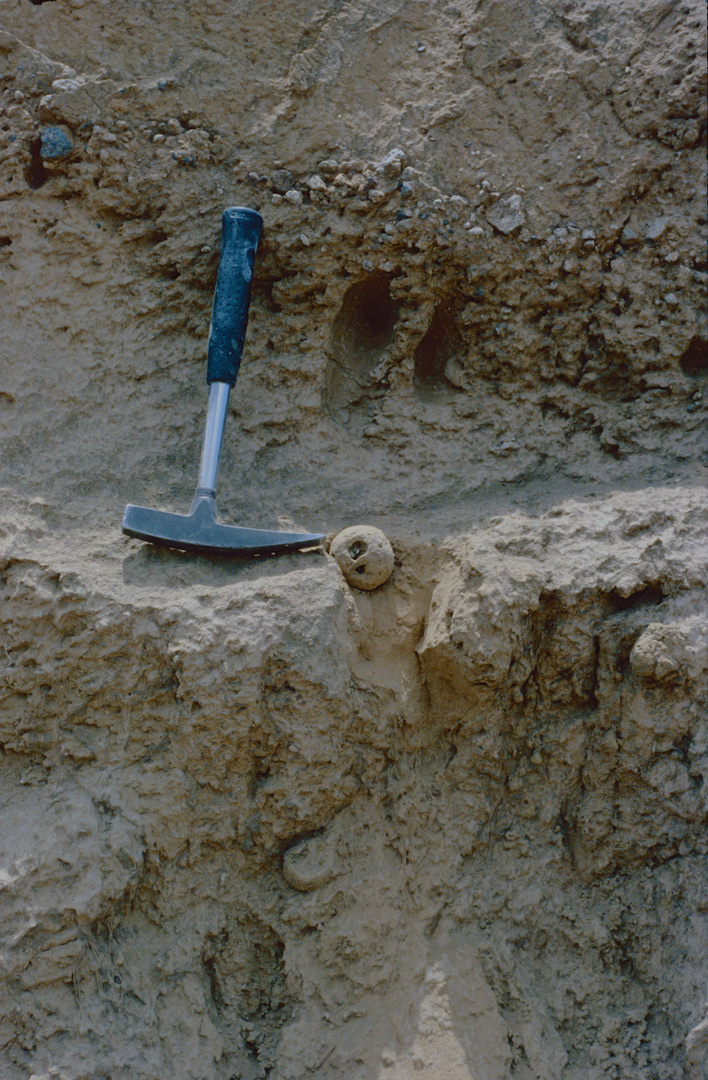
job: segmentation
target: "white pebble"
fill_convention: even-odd
[[[385,155],[377,168],[377,172],[381,172],[390,179],[392,179],[400,175],[404,166],[405,160],[405,155],[402,149],[396,148]]]

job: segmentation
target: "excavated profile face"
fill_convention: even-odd
[[[705,0],[444,0],[244,0],[3,2],[0,23],[0,1080],[563,1080],[705,1080],[707,1073],[708,508],[704,467],[706,392]],[[204,376],[224,208],[250,207],[263,217],[243,362],[231,396],[219,468],[219,510],[206,555],[184,516],[194,491],[208,397]],[[271,531],[274,548],[324,534],[332,548],[232,560],[227,524]],[[133,533],[190,548],[177,551],[120,535],[125,504]]]

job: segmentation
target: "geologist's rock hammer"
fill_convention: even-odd
[[[185,515],[150,509],[130,504],[126,506],[121,530],[129,536],[156,544],[192,552],[240,555],[272,555],[315,546],[323,539],[322,535],[250,529],[222,524],[217,520],[216,479],[230,391],[236,383],[245,338],[256,249],[263,225],[261,215],[249,208],[232,206],[223,212],[221,254],[213,305],[207,353],[207,381],[209,388],[206,423],[196,491],[189,513]]]

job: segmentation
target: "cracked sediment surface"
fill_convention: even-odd
[[[562,2],[359,3],[130,4],[7,1],[0,13],[0,706],[0,1068],[1,1080],[413,1080],[700,1080],[708,1067],[706,809],[708,652],[706,447],[705,11],[701,4]],[[205,404],[204,363],[223,206],[252,205],[263,215],[246,349],[227,424],[218,500],[226,522],[333,534],[359,523],[385,530],[395,553],[393,576],[370,594],[350,587],[326,550],[236,562],[155,550],[119,534],[125,502],[186,512],[196,477]]]

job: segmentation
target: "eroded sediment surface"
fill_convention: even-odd
[[[97,3],[13,0],[0,11],[0,486],[0,1074],[4,1080],[413,1080],[699,1080],[708,1063],[706,873],[708,499],[705,494],[705,12],[700,4],[567,2],[347,3]],[[392,577],[370,594],[350,587],[326,551],[236,563],[150,549],[118,532],[126,501],[186,511],[194,486],[204,410],[204,358],[223,206],[254,205],[265,217],[244,360],[227,424],[219,503],[226,521],[331,533],[362,523],[384,529],[397,557]]]

